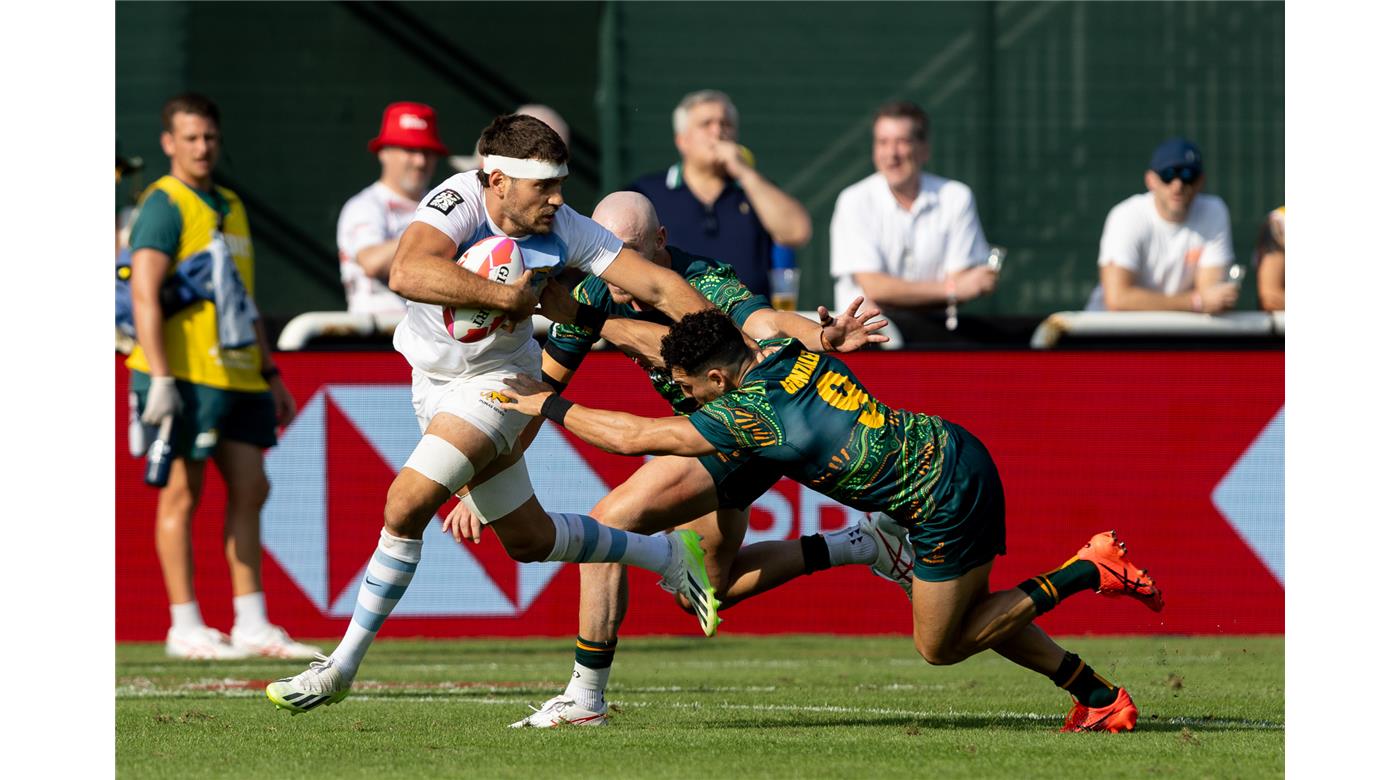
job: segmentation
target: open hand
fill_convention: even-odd
[[[469,539],[474,543],[479,543],[481,538],[482,524],[480,520],[469,507],[467,501],[461,500],[449,513],[442,523],[442,533],[451,533],[456,541],[460,543],[465,539]]]
[[[881,313],[877,306],[860,313],[860,308],[864,301],[864,297],[857,297],[840,316],[832,318],[825,306],[819,306],[817,312],[823,326],[822,335],[833,350],[840,352],[849,352],[854,351],[868,344],[888,342],[890,337],[876,332],[889,324],[885,319],[873,320]]]
[[[511,410],[530,416],[540,416],[544,400],[557,393],[550,385],[526,375],[517,374],[504,380],[507,389],[502,391],[504,395],[512,401]]]

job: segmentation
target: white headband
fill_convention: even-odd
[[[531,179],[540,180],[562,178],[568,175],[568,163],[555,163],[533,159],[523,159],[494,155],[484,155],[481,169],[488,173],[499,171],[508,176],[518,179]]]

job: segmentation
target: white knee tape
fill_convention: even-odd
[[[468,458],[449,442],[442,438],[432,434],[425,434],[405,464],[405,468],[410,468],[452,491],[456,491],[468,483],[474,474],[474,468]]]
[[[471,490],[469,496],[477,515],[484,523],[488,524],[508,514],[518,508],[534,495],[524,457],[517,462]]]

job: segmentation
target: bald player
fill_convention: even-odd
[[[749,523],[749,505],[777,481],[777,472],[735,452],[702,458],[662,457],[650,461],[594,507],[590,514],[605,525],[638,533],[653,533],[678,527],[700,533],[710,580],[726,607],[801,576],[839,565],[862,564],[909,589],[912,563],[902,529],[886,518],[864,520],[854,528],[740,548]],[[596,207],[592,218],[652,263],[674,270],[754,339],[794,335],[813,351],[850,351],[887,338],[878,334],[878,309],[858,314],[859,301],[825,327],[794,313],[775,311],[763,296],[752,294],[729,266],[667,245],[666,233],[647,197],[631,191],[610,194]],[[545,380],[561,392],[601,335],[617,345],[647,372],[655,390],[682,416],[697,407],[671,379],[659,357],[660,341],[672,320],[619,287],[592,276],[572,290],[575,301],[604,309],[610,317],[600,331],[569,324],[553,327],[542,364]],[[534,714],[512,725],[519,727],[547,727],[561,724],[602,725],[607,719],[604,694],[627,602],[627,580],[621,566],[603,564],[580,567],[580,631],[575,647],[575,666],[565,693],[546,701]],[[460,504],[443,525],[459,537],[479,538],[479,527]],[[539,425],[533,425],[521,437],[527,447]]]

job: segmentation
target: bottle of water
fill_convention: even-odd
[[[154,439],[151,443],[147,453],[145,473],[144,477],[146,484],[154,487],[163,488],[168,482],[172,459],[172,447],[174,431],[174,415],[170,415],[163,420]]]
[[[142,457],[148,450],[149,430],[141,421],[138,409],[138,398],[136,392],[130,391],[128,398],[129,405],[128,426],[128,442],[130,455],[134,458]]]
[[[770,272],[770,301],[776,310],[796,311],[799,279],[799,271],[796,267],[795,251],[791,248],[775,244],[772,253],[772,266]]]

